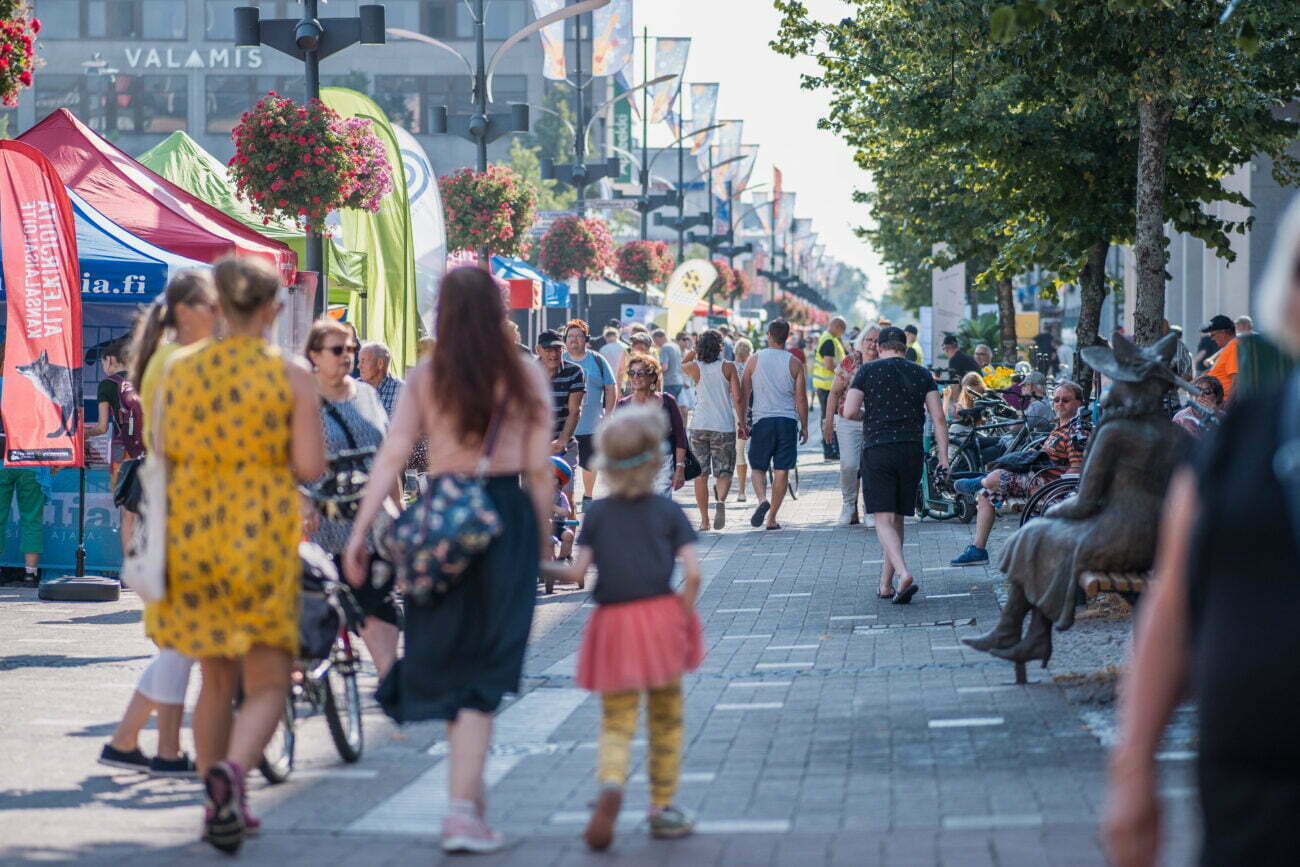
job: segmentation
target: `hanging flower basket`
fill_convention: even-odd
[[[590,279],[600,279],[614,267],[616,258],[612,238],[603,220],[574,217],[564,217],[555,221],[541,240],[539,263],[543,272],[556,279],[561,280],[584,276]]]
[[[732,300],[738,300],[744,298],[751,290],[752,286],[752,282],[747,272],[736,268],[733,272],[733,289],[730,296]]]
[[[232,134],[237,150],[228,167],[238,193],[264,218],[264,222],[285,218],[306,229],[322,233],[328,212],[342,208],[376,211],[382,198],[392,190],[392,173],[382,145],[373,132],[369,120],[344,119],[317,99],[303,105],[271,91],[240,119]]]
[[[438,178],[444,208],[448,250],[487,250],[489,255],[520,257],[527,254],[531,246],[528,236],[534,222],[536,195],[534,188],[512,169],[501,165],[492,165],[483,173],[467,168]]]
[[[724,259],[713,259],[712,263],[718,273],[718,282],[713,286],[713,291],[724,296],[729,297],[735,286],[735,272]]]
[[[20,92],[33,84],[33,74],[36,64],[34,41],[41,28],[40,20],[32,16],[29,4],[20,0],[0,0],[0,104],[7,106],[16,106]]]
[[[620,280],[633,286],[643,288],[649,285],[658,285],[667,281],[673,272],[675,265],[674,259],[669,252],[667,244],[661,241],[637,241],[629,241],[618,248],[616,259],[615,272]]]

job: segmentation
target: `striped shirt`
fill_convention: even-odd
[[[561,360],[560,365],[555,375],[550,377],[550,382],[555,414],[555,423],[553,438],[558,438],[563,431],[569,414],[569,396],[574,393],[581,393],[586,391],[584,372],[580,366],[568,361]]]

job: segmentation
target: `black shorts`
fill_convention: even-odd
[[[751,430],[748,448],[748,464],[755,472],[765,472],[770,468],[776,470],[792,470],[797,462],[799,422],[793,419],[783,418],[764,418],[755,423]]]
[[[865,512],[870,513],[890,513],[907,516],[913,516],[923,467],[924,453],[920,442],[900,442],[881,444],[864,448],[861,463],[861,474]]]
[[[345,603],[345,613],[348,618],[349,625],[355,629],[368,617],[373,617],[395,626],[399,625],[399,616],[394,597],[395,576],[390,566],[385,569],[387,564],[381,565],[377,576],[375,570],[376,558],[371,558],[371,573],[360,588],[354,588],[348,583],[347,587],[359,610],[347,610],[351,607]],[[340,555],[332,555],[341,579],[343,574],[343,567]],[[375,578],[381,578],[381,583],[376,585]]]
[[[580,468],[591,472],[594,468],[592,462],[595,455],[594,434],[579,434],[575,435],[578,446],[578,463]]]

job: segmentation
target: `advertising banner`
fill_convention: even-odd
[[[446,268],[446,238],[442,203],[436,176],[426,153],[414,136],[400,126],[393,126],[404,170],[409,204],[414,251],[416,300],[423,336],[433,336],[438,288]]]
[[[679,77],[649,88],[651,96],[651,111],[649,120],[652,124],[663,121],[681,88],[681,77],[684,73],[691,43],[691,38],[661,38],[656,39],[654,70],[655,79],[666,75],[675,75]]]
[[[966,289],[965,263],[958,263],[948,269],[932,269],[932,343],[925,347],[928,359],[942,359],[941,342],[946,333],[955,333],[965,313]],[[935,244],[931,252],[936,256],[946,251],[946,244]]]
[[[712,146],[712,164],[715,166],[727,160],[741,155],[741,139],[743,131],[743,120],[732,120],[716,131],[715,142]],[[713,172],[713,192],[715,196],[725,197],[726,193],[725,181],[731,176],[729,171],[739,163],[734,163]],[[709,165],[708,154],[702,154],[704,159],[701,169],[707,170]]]
[[[543,49],[543,74],[545,78],[555,80],[565,80],[567,76],[565,49],[565,21],[559,21],[543,28],[539,33]],[[531,0],[534,18],[539,19],[561,9],[565,4],[565,0]]]
[[[746,158],[726,168],[735,169],[732,179],[733,186],[732,193],[735,197],[741,195],[747,187],[754,168],[759,147],[758,145],[743,145],[740,154]]]
[[[35,149],[15,141],[0,141],[0,255],[7,298],[3,395],[0,410],[6,435],[4,461],[5,466],[81,466],[84,453],[84,437],[81,414],[83,348],[80,276],[73,210],[62,181],[48,160]]]
[[[716,123],[716,117],[719,87],[718,83],[692,83],[689,88],[692,108],[692,113],[689,130],[704,129]],[[690,150],[692,154],[697,154],[713,141],[715,130],[693,136]]]
[[[793,217],[796,207],[798,193],[792,192],[783,193],[779,209],[779,220],[778,235],[788,242],[793,224]]]
[[[631,151],[634,146],[632,136],[632,117],[635,98],[628,98],[615,103],[612,110],[612,122],[610,126],[610,134],[614,146],[622,151]],[[623,152],[615,151],[619,158],[620,173],[613,181],[620,184],[632,183],[634,179],[633,163]],[[614,77],[614,92],[616,97],[625,93],[630,89],[624,76],[620,74]]]
[[[632,0],[612,0],[609,4],[592,12],[593,33],[592,52],[592,75],[596,77],[613,75],[623,70],[632,57],[633,45],[632,16]]]
[[[682,330],[689,319],[693,316],[696,305],[718,278],[718,271],[709,261],[702,259],[691,259],[677,267],[669,279],[665,291],[665,303],[667,307],[666,323],[664,329],[668,334],[675,334]]]

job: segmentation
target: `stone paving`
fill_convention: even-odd
[[[1031,686],[1013,687],[1011,666],[961,646],[959,636],[983,631],[997,615],[997,575],[983,568],[953,569],[945,564],[967,544],[969,525],[909,521],[907,554],[922,587],[912,606],[893,606],[874,597],[881,553],[872,530],[831,527],[838,508],[834,467],[805,449],[799,499],[783,509],[780,533],[750,530],[747,510],[732,506],[727,529],[701,537],[705,584],[698,603],[710,652],[701,670],[686,680],[686,743],[679,803],[700,816],[699,833],[686,841],[648,841],[645,831],[644,740],[636,741],[632,782],[615,847],[603,856],[587,854],[579,838],[591,797],[600,703],[572,685],[575,652],[590,606],[588,593],[569,590],[539,599],[523,694],[502,710],[488,767],[490,819],[517,843],[501,855],[473,859],[484,864],[993,864],[1102,864],[1096,829],[1102,807],[1103,741],[1114,735],[1108,708],[1076,707],[1048,672],[1031,669]],[[196,843],[198,785],[116,773],[93,763],[149,656],[134,596],[105,605],[37,603],[32,592],[3,588],[0,605],[11,638],[0,662],[0,721],[10,760],[0,780],[0,860],[61,859],[173,863],[222,860]],[[288,784],[254,788],[253,802],[266,828],[240,855],[247,862],[284,864],[342,860],[367,864],[436,863],[438,820],[445,802],[447,763],[440,724],[394,726],[371,706],[366,715],[366,753],[358,765],[340,766],[319,718],[300,724],[298,766]],[[1196,851],[1191,751],[1179,742],[1165,751],[1171,864],[1189,863]],[[1070,641],[1085,642],[1094,624],[1081,619]],[[1003,518],[994,547],[1014,523]]]

